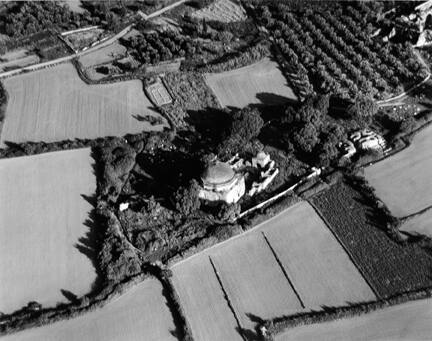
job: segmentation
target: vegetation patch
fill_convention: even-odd
[[[343,182],[331,187],[328,191],[319,194],[315,197],[311,201],[351,257],[362,274],[380,298],[388,297],[402,292],[421,289],[431,285],[431,259],[419,245],[411,244],[401,244],[396,242],[387,235],[383,228],[382,216],[372,209],[367,198],[347,184]]]

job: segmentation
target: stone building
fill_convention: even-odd
[[[202,187],[199,193],[199,198],[212,202],[216,202],[221,201],[230,204],[238,202],[241,197],[245,194],[245,183],[243,174],[235,172],[233,168],[227,163],[217,161],[213,161],[208,167],[201,176],[201,185]]]

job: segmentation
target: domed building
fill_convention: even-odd
[[[223,201],[229,204],[236,203],[245,193],[245,184],[244,177],[241,173],[236,173],[230,165],[226,163],[218,161],[213,161],[208,167],[201,176],[201,189],[199,195],[200,198],[211,202]]]

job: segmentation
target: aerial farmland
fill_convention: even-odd
[[[404,1],[153,0],[149,1],[7,1],[0,2],[0,337],[7,341],[32,340],[268,341],[285,340],[429,340],[432,333],[432,182],[429,171],[432,158],[432,0]]]
[[[258,104],[262,103],[269,104],[279,104],[297,100],[296,96],[288,85],[277,64],[273,61],[265,59],[257,63],[243,68],[216,74],[206,74],[206,82],[215,94],[222,106],[241,108],[250,104]]]
[[[0,263],[1,273],[0,310],[6,313],[15,311],[33,299],[45,306],[51,306],[68,300],[62,292],[67,291],[77,295],[85,294],[90,290],[96,278],[95,270],[88,256],[82,252],[86,247],[87,234],[91,223],[90,214],[93,208],[86,198],[91,198],[96,192],[96,181],[93,171],[89,148],[73,151],[56,152],[33,156],[0,160],[1,179],[0,186],[2,193],[10,193],[10,195],[0,197],[1,205],[0,223],[1,229],[1,259]]]
[[[162,130],[164,125],[153,127],[147,122],[139,121],[135,117],[150,115],[155,116],[159,115],[152,110],[152,105],[143,92],[141,82],[137,80],[127,81],[119,84],[87,85],[79,77],[73,65],[65,63],[50,69],[46,69],[6,79],[4,83],[9,95],[9,101],[5,115],[6,117],[2,130],[1,143],[9,142],[38,141],[48,142],[78,138],[93,138],[131,133],[138,133],[144,130]],[[52,91],[44,91],[48,86]]]

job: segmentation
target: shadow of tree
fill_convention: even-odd
[[[104,237],[104,229],[98,223],[98,219],[95,207],[97,199],[95,194],[90,196],[81,193],[81,197],[89,203],[93,208],[88,214],[88,218],[84,221],[84,225],[88,227],[89,229],[84,236],[80,237],[75,245],[79,252],[85,255],[91,262],[95,269],[96,273],[96,279],[91,288],[91,292],[98,292],[102,288],[103,282],[103,274],[99,266],[98,258],[98,254]]]
[[[63,289],[60,290],[64,297],[69,300],[72,304],[75,304],[79,302],[78,296],[71,292],[71,291]]]

